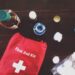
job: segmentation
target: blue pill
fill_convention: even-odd
[[[40,36],[44,34],[45,34],[46,30],[46,28],[44,24],[39,22],[35,24],[33,28],[33,30],[35,34]]]

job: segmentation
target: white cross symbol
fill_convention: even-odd
[[[15,68],[15,73],[18,73],[22,70],[26,70],[26,66],[23,66],[24,61],[20,60],[18,61],[20,62],[16,63],[14,62],[12,66],[13,67]]]

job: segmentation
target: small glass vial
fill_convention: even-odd
[[[42,23],[38,22],[34,25],[33,30],[36,35],[43,36],[41,35],[45,34],[46,30],[46,26]]]

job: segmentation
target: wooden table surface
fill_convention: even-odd
[[[75,51],[75,34],[74,30],[75,26],[75,0],[0,0],[0,9],[11,9],[15,11],[20,17],[21,18],[21,22],[20,26],[18,30],[9,30],[2,27],[0,27],[0,51],[1,49],[0,54],[0,56],[1,58],[4,52],[8,42],[11,37],[14,33],[19,32],[26,37],[36,40],[42,40],[46,42],[47,42],[48,46],[45,58],[43,64],[39,73],[39,75],[52,75],[51,70],[54,65],[52,62],[52,60],[53,56],[58,55],[62,61],[66,56],[67,56],[73,52]],[[35,23],[40,21],[45,24],[47,28],[47,32],[42,36],[37,36],[34,34],[32,29]],[[53,36],[57,31],[62,33],[63,34],[63,38],[62,42],[59,43],[53,40]],[[36,21],[34,21],[30,19],[29,20],[28,14],[30,10],[33,10],[37,12],[38,13],[38,17]],[[53,22],[53,16],[54,16],[57,15],[61,16],[61,21],[62,22],[58,23]]]

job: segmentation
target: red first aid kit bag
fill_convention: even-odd
[[[38,73],[43,62],[44,57],[46,52],[47,46],[47,44],[43,42],[33,41],[35,40],[29,39],[23,36],[19,33],[15,33],[17,34],[14,34],[12,38],[10,40],[8,44],[4,54],[0,62],[0,75],[38,75]]]

